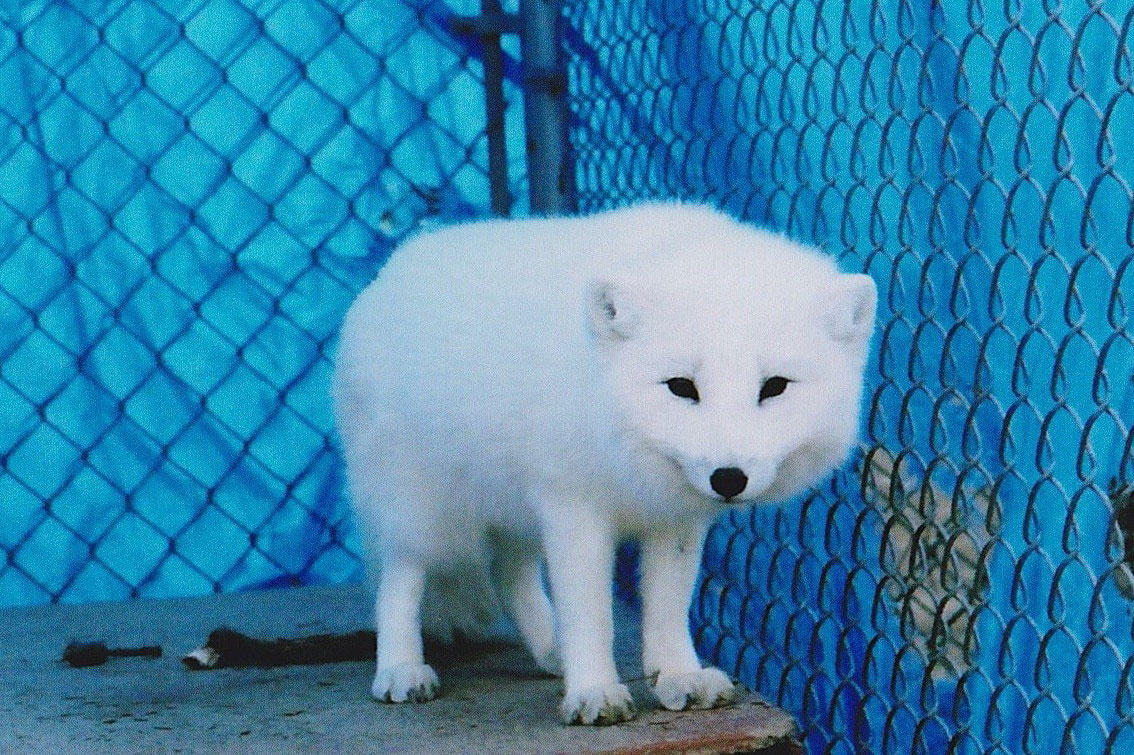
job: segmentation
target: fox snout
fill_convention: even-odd
[[[727,501],[743,492],[748,483],[748,478],[744,471],[737,467],[719,467],[710,475],[710,487]]]
[[[706,496],[728,503],[747,501],[751,501],[761,495],[772,483],[775,477],[775,465],[761,460],[747,460],[749,461],[718,464],[701,462],[692,464],[686,467],[686,473],[691,483]]]

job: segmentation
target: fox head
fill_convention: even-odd
[[[599,375],[609,390],[620,435],[655,474],[676,479],[686,492],[712,502],[745,504],[783,500],[815,483],[845,459],[857,434],[864,367],[875,318],[876,286],[869,276],[840,273],[828,258],[774,235],[740,227],[726,239],[694,240],[657,255],[648,255],[642,267],[613,279],[593,280],[587,289],[585,307],[597,354]]]

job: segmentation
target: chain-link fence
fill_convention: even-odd
[[[453,32],[453,14],[476,12],[476,3],[420,0],[120,0],[116,2],[0,2],[0,604],[158,596],[345,579],[359,572],[334,449],[327,386],[333,342],[343,311],[397,240],[424,222],[486,214],[489,196],[480,42]],[[523,153],[519,108],[510,107],[504,126],[514,150]],[[518,44],[505,39],[504,73],[514,82]],[[509,180],[523,212],[522,169],[512,167]],[[506,81],[505,99],[517,101],[518,87]]]
[[[800,718],[810,749],[827,752],[1134,752],[1134,674],[1130,564],[1134,347],[1129,329],[1134,298],[1134,152],[1134,12],[1127,2],[808,0],[742,3],[666,0],[630,4],[580,1],[568,3],[566,40],[575,119],[571,136],[581,209],[620,204],[642,196],[707,198],[751,219],[821,245],[879,282],[880,324],[869,381],[865,442],[854,466],[801,502],[728,518],[711,533],[695,615],[700,649]]]

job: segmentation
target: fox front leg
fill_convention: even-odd
[[[619,681],[613,657],[612,578],[614,555],[614,534],[611,522],[588,504],[568,501],[547,501],[542,512],[544,549],[558,629],[565,693],[560,709],[562,720],[568,724],[607,725],[629,720],[636,714],[628,688]]]
[[[724,672],[714,667],[702,667],[695,651],[689,629],[689,604],[700,566],[703,542],[707,527],[703,522],[681,524],[648,533],[641,542],[642,650],[643,668],[647,676],[654,677],[653,691],[662,706],[670,710],[717,707],[735,700],[735,686]]]

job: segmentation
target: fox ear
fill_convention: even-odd
[[[586,297],[586,305],[589,324],[592,331],[600,340],[613,341],[621,341],[630,338],[636,329],[639,319],[639,313],[632,296],[619,286],[608,281],[593,281],[587,286]]]
[[[826,310],[825,322],[829,335],[837,341],[855,342],[867,339],[873,331],[877,298],[877,290],[873,279],[864,274],[843,274],[838,276],[833,287],[825,294],[823,306]]]

